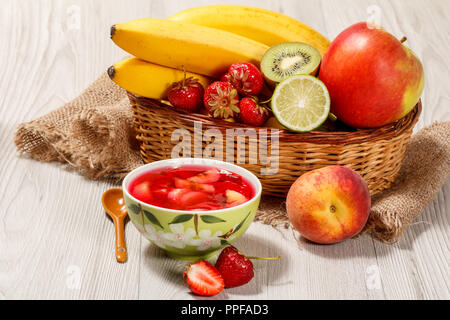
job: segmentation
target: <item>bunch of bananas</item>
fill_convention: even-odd
[[[197,78],[204,87],[226,72],[229,66],[236,62],[248,62],[258,65],[269,46],[282,42],[295,41],[308,43],[324,54],[330,43],[324,36],[299,21],[282,14],[268,10],[250,7],[231,5],[214,5],[194,8],[177,13],[166,20],[147,18],[114,25],[111,29],[111,39],[121,48],[136,57],[118,62],[109,68],[108,73],[113,81],[128,91],[141,96],[156,99],[164,99],[168,88],[172,83],[183,79],[184,74],[183,70],[187,70],[187,76]]]

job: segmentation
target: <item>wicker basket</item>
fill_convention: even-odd
[[[177,112],[173,108],[158,101],[141,97],[128,93],[134,114],[134,121],[137,139],[140,143],[140,153],[145,163],[172,157],[172,150],[180,141],[172,141],[172,134],[175,129],[185,129],[190,134],[191,140],[190,156],[196,156],[194,148],[194,141],[202,141],[202,151],[210,143],[197,138],[194,134],[194,123],[201,124],[202,133],[209,129],[217,129],[225,136],[226,129],[254,129],[258,135],[246,137],[243,144],[238,144],[235,140],[231,146],[235,155],[233,160],[257,175],[263,186],[263,194],[281,197],[286,195],[291,185],[299,176],[308,171],[331,165],[341,165],[349,167],[359,172],[368,184],[371,195],[375,194],[389,187],[398,174],[407,144],[421,112],[421,102],[406,116],[397,122],[375,129],[367,129],[350,132],[323,132],[317,131],[299,134],[283,130],[264,128],[254,128],[249,126],[213,119],[206,115],[198,114],[186,114]],[[279,155],[279,167],[276,174],[261,174],[261,168],[268,168],[271,164],[264,164],[264,158],[254,157],[254,150],[250,147],[266,141],[269,153]],[[237,148],[245,158],[245,163],[237,161]],[[278,133],[278,148],[271,142],[271,138]],[[225,137],[223,141],[225,151]]]

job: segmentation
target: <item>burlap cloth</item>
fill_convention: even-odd
[[[133,118],[126,93],[112,82],[107,75],[103,74],[80,96],[58,109],[38,119],[19,125],[15,137],[15,142],[19,151],[28,154],[33,158],[40,161],[58,161],[69,164],[82,174],[92,179],[113,178],[121,179],[131,170],[143,164],[139,154],[133,128]],[[450,122],[440,122],[423,129],[413,136],[408,146],[403,164],[397,180],[391,188],[373,197],[370,217],[365,230],[384,242],[395,242],[403,232],[434,198],[436,194],[445,182],[450,172]],[[289,226],[283,200],[275,198],[263,198],[256,219],[272,226]]]

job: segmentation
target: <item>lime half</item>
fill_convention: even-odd
[[[322,125],[328,117],[330,110],[330,99],[328,91],[325,85],[315,77],[307,75],[295,75],[279,83],[274,92],[271,102],[272,111],[281,124],[290,130],[297,132],[307,132],[315,129]]]

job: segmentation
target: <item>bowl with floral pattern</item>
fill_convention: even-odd
[[[180,158],[157,161],[144,165],[130,172],[125,178],[122,185],[124,199],[129,217],[133,224],[143,236],[155,245],[164,250],[171,257],[178,259],[194,261],[211,257],[224,247],[232,243],[244,234],[253,220],[259,205],[262,189],[259,179],[251,172],[237,165],[213,159],[191,158]],[[252,197],[245,202],[235,206],[218,209],[208,210],[201,209],[185,210],[171,209],[151,204],[140,200],[130,192],[130,186],[137,178],[146,174],[146,172],[158,170],[162,168],[178,168],[186,166],[197,166],[208,167],[236,174],[244,179],[252,189]]]

